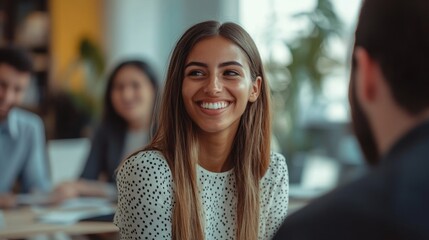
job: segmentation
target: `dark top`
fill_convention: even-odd
[[[111,183],[115,183],[115,171],[119,165],[122,159],[126,130],[125,128],[114,127],[108,124],[102,124],[96,131],[94,136],[92,140],[90,153],[87,160],[83,171],[80,178],[91,180],[98,180],[101,173],[106,174],[107,180]]]
[[[356,181],[334,191],[315,201],[286,219],[274,239],[286,239],[290,240],[303,239],[429,239],[429,122],[425,122],[409,132],[396,143],[386,155],[378,166],[370,171],[367,175]]]

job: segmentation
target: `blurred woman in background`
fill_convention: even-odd
[[[149,142],[152,123],[152,118],[154,106],[158,93],[158,81],[152,68],[145,62],[138,60],[130,60],[121,63],[114,69],[108,79],[104,100],[104,111],[101,123],[99,127],[96,131],[92,140],[91,149],[80,179],[76,181],[62,183],[55,190],[55,196],[62,200],[80,196],[84,196],[105,197],[113,200],[116,199],[116,191],[114,173],[122,159],[133,152],[143,147]]]

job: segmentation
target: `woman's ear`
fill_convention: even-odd
[[[249,102],[255,102],[259,96],[261,89],[262,78],[259,76],[258,76],[255,81],[252,82],[251,90],[250,91]]]

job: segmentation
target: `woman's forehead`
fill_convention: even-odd
[[[190,51],[185,62],[185,66],[191,62],[200,62],[210,64],[218,64],[223,62],[227,62],[234,61],[242,64],[243,66],[248,65],[248,61],[247,56],[244,52],[240,47],[230,40],[224,37],[220,36],[215,36],[206,38],[196,43]]]

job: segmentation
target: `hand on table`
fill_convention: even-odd
[[[16,206],[17,205],[16,196],[16,195],[9,193],[0,193],[0,208],[12,208]]]
[[[66,182],[62,183],[54,189],[52,196],[52,197],[56,203],[60,203],[63,201],[70,199],[75,198],[80,196],[80,183],[77,181],[69,181],[71,182]]]

